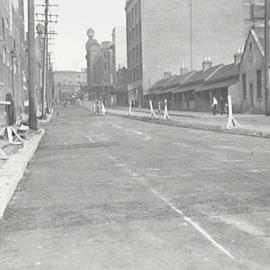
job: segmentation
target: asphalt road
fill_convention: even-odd
[[[78,107],[55,110],[61,114],[46,126],[47,132],[4,218],[0,223],[0,270],[29,270],[33,269],[56,270],[66,269],[75,270],[171,270],[188,269],[193,270],[228,269],[259,270],[270,269],[270,179],[269,175],[270,149],[270,140],[211,132],[163,126],[111,116],[99,117],[90,114]]]

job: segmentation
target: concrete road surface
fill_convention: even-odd
[[[227,269],[259,270],[270,269],[270,165],[270,140],[233,135],[163,126],[115,117],[96,117],[77,107],[55,109],[61,114],[46,126],[47,132],[4,219],[0,223],[0,270],[30,270],[34,269],[53,270],[172,270],[188,269],[193,270]]]

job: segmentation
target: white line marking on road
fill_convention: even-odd
[[[200,225],[196,223],[190,218],[184,215],[184,213],[179,209],[174,206],[169,200],[165,198],[147,183],[146,183],[144,179],[140,177],[139,176],[136,180],[142,184],[150,190],[157,197],[173,210],[177,213],[189,224],[196,230],[201,233],[204,237],[218,249],[227,256],[233,260],[235,260],[235,259],[229,251],[211,237],[211,235],[203,229]],[[127,168],[125,168],[126,170],[130,175],[135,174],[131,169]],[[150,170],[151,171],[155,170],[159,171],[161,169],[157,169],[149,168],[148,171]]]
[[[127,165],[125,164],[115,164],[116,167],[127,167]]]
[[[95,143],[95,139],[94,141],[93,139],[88,137],[88,139],[91,143]]]
[[[121,129],[122,127],[118,125],[113,125],[113,127],[117,129]]]
[[[173,143],[173,145],[181,146],[182,147],[189,148],[190,146],[188,144],[184,143]]]
[[[157,177],[157,175],[152,173],[146,173],[146,176],[155,177]]]
[[[242,220],[236,220],[236,218],[235,217],[225,216],[224,217],[220,216],[217,218],[224,222],[233,226],[240,230],[250,234],[252,235],[259,236],[264,236],[265,234],[265,232],[264,232],[258,228],[251,224],[246,221]]]
[[[177,208],[168,200],[158,193],[155,189],[151,188],[150,187],[151,192],[155,195],[177,213],[189,224],[195,229],[199,232],[210,242],[217,248],[226,255],[232,259],[235,260],[235,259],[227,249],[213,239],[209,233],[207,232],[190,218],[185,216],[182,211]]]
[[[267,169],[262,169],[258,170],[254,169],[255,170],[249,170],[248,172],[252,173],[256,173],[265,172],[269,170]]]
[[[134,134],[135,133],[138,135],[143,135],[144,133],[140,131],[134,130]]]
[[[152,139],[152,137],[150,136],[146,136],[144,140],[144,141],[148,141]]]
[[[244,160],[230,160],[227,159],[223,160],[219,160],[222,162],[234,163],[239,162],[244,162]]]

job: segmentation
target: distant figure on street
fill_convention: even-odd
[[[213,100],[212,106],[211,106],[213,111],[213,115],[215,116],[217,112],[218,102],[215,96],[214,95]]]
[[[225,112],[225,101],[223,97],[221,96],[219,101],[220,107],[220,113],[222,116]]]
[[[158,111],[160,114],[161,110],[161,102],[159,100],[158,105]]]

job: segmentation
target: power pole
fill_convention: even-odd
[[[265,79],[265,114],[266,116],[270,116],[269,105],[269,0],[265,0],[265,30],[264,36],[265,42],[264,46],[265,56],[265,63],[264,67]]]
[[[44,44],[43,67],[43,80],[42,99],[42,118],[45,119],[46,117],[46,95],[47,83],[48,61],[48,20],[49,4],[49,0],[45,0],[45,20],[44,24],[45,28],[44,33]]]
[[[193,69],[193,3],[192,1],[194,0],[190,0],[190,60],[191,64],[190,62],[191,72]]]
[[[57,34],[54,32],[50,32],[48,28],[50,22],[51,23],[57,23],[57,21],[56,20],[52,20],[53,17],[58,17],[58,15],[53,15],[49,14],[49,7],[54,6],[58,6],[56,5],[50,5],[49,0],[45,0],[45,4],[43,5],[38,5],[36,6],[41,6],[45,8],[43,13],[37,13],[36,15],[44,16],[45,17],[41,19],[43,20],[36,20],[43,23],[44,23],[44,27],[43,54],[43,73],[42,94],[42,118],[45,119],[46,117],[46,103],[48,107],[50,103],[49,97],[50,99],[50,94],[49,96],[47,92],[49,85],[48,80],[49,82],[48,76],[49,78],[48,72],[49,74],[49,61],[48,57],[49,53],[48,54],[49,48],[49,35],[53,35]]]
[[[36,112],[36,102],[35,81],[35,58],[36,60],[35,52],[35,11],[34,0],[28,0],[28,79],[29,101],[29,125],[30,129],[35,130],[39,129],[38,128]]]

